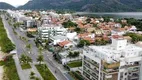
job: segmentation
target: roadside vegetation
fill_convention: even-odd
[[[2,22],[2,18],[0,18],[0,33],[1,37],[0,35],[0,41],[1,51],[5,53],[9,53],[11,51],[15,49],[15,46],[8,37],[5,29],[4,30],[4,26]]]
[[[27,69],[31,68],[30,64],[28,63],[33,61],[32,60],[30,57],[23,54],[24,55],[21,55],[20,61],[22,69]]]
[[[35,65],[37,69],[43,78],[45,80],[56,80],[56,79],[53,74],[52,74],[48,68],[45,64],[37,64],[39,65]]]
[[[14,60],[13,59],[11,55],[10,57],[6,57],[8,58],[4,61],[0,61],[0,65],[3,66],[4,69],[3,80],[20,80],[18,75],[17,71]]]

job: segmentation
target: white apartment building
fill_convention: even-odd
[[[37,26],[37,24],[35,20],[30,20],[32,19],[29,20],[25,20],[24,23],[25,27],[28,28],[32,28]]]
[[[61,25],[60,25],[47,24],[43,25],[41,26],[43,27],[38,27],[38,33],[40,38],[43,39],[48,39],[48,36],[51,35],[65,35],[67,33],[67,29],[66,29]],[[50,33],[50,34],[49,35],[49,33]]]
[[[138,46],[134,44],[127,43],[127,40],[126,40],[122,37],[112,38],[112,43],[111,45],[99,46],[90,46],[85,48],[83,52],[83,60],[82,73],[86,80],[141,80],[140,77],[142,72],[140,72],[142,68],[141,63],[142,65],[142,47]]]

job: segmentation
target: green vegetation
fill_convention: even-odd
[[[17,71],[14,60],[13,59],[11,55],[10,57],[6,57],[8,58],[4,61],[0,61],[1,64],[0,65],[4,66],[4,73],[3,80],[20,80],[18,75],[17,72]]]
[[[28,63],[33,61],[32,60],[30,57],[23,54],[22,53],[20,60],[21,65],[22,69],[27,69],[31,68],[30,64]]]
[[[77,27],[77,24],[69,20],[66,22],[62,23],[62,25],[66,28],[73,27]]]
[[[36,0],[32,1],[31,2],[26,4],[26,5],[21,6],[18,8],[25,9],[40,9],[45,10],[49,9],[68,10],[80,11],[95,12],[126,12],[141,11],[142,6],[142,2],[141,4],[140,0],[76,0],[78,1],[70,0],[58,0],[60,1],[54,0],[42,0],[39,4],[39,1],[38,0],[34,1]],[[57,4],[57,6],[56,6],[52,4]],[[48,5],[46,4],[51,3]]]
[[[43,55],[41,54],[39,55],[38,56],[37,60],[41,65],[41,63],[44,59],[43,60]]]
[[[24,23],[17,22],[13,24],[14,28],[16,28],[23,24]]]
[[[78,57],[80,53],[78,52],[69,52],[68,57],[73,58]]]
[[[43,78],[45,80],[56,80],[56,79],[53,74],[52,74],[48,68],[45,64],[39,64],[41,65],[36,65],[36,67]]]
[[[85,80],[81,74],[81,73],[77,71],[75,72],[72,71],[68,73],[76,80]]]
[[[26,33],[27,37],[32,38],[34,38],[37,33],[38,32],[28,32]]]
[[[135,43],[139,41],[142,41],[142,35],[134,33],[127,33],[123,36],[130,36],[132,39],[132,43]]]
[[[136,26],[138,30],[142,30],[142,19],[138,19],[130,18],[126,18],[128,24],[131,25],[135,25]]]
[[[21,63],[27,63],[32,62],[32,60],[29,56],[22,54],[20,60]]]
[[[82,65],[82,61],[71,61],[73,62],[69,62],[67,65],[71,68],[77,67],[81,67]]]
[[[99,40],[98,38],[96,41],[95,39],[94,45],[105,45],[109,43],[111,42],[103,39],[101,39]]]
[[[76,31],[78,33],[84,32],[83,31],[81,28],[77,27],[76,27],[74,31]]]
[[[15,47],[15,46],[8,37],[5,29],[4,30],[4,26],[2,22],[2,19],[0,17],[0,36],[1,34],[0,39],[0,43],[1,49],[4,53],[8,53],[16,48]],[[6,42],[6,43],[5,44],[5,42]]]
[[[80,40],[79,45],[78,43],[78,47],[82,47],[86,45],[90,45],[90,42],[86,40]]]
[[[31,68],[30,64],[21,64],[22,69],[30,69]]]

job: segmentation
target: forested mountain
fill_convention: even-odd
[[[23,6],[18,7],[21,9],[62,9],[60,10],[65,9],[67,9],[77,11],[83,11],[98,12],[114,12],[118,11],[116,12],[120,11],[118,12],[123,11],[142,11],[142,4],[141,0],[34,0],[30,1],[26,4]]]
[[[0,2],[0,9],[14,9],[15,7],[9,4],[4,2]]]

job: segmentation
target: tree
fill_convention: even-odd
[[[75,51],[76,52],[69,52],[68,57],[73,58],[78,57],[80,53]]]
[[[89,19],[88,17],[86,20],[86,23],[90,23],[91,21],[90,17]]]
[[[31,54],[31,50],[32,46],[31,44],[27,44],[26,47],[26,49],[27,47]]]
[[[37,61],[38,61],[40,65],[42,61],[44,61],[43,57],[44,56],[40,54],[41,55],[38,55]]]
[[[25,63],[28,64],[28,62],[32,62],[32,60],[29,56],[22,54],[20,60],[21,63]]]
[[[77,27],[77,24],[69,20],[67,22],[63,22],[62,25],[66,28],[73,27]]]
[[[78,34],[79,33],[82,31],[81,28],[77,27],[76,26],[75,30]]]
[[[34,75],[36,74],[33,72],[31,72],[30,75],[30,79],[34,79],[36,77]]]
[[[78,47],[82,47],[86,45],[90,45],[90,42],[86,40],[80,40],[79,45],[78,43]]]
[[[38,49],[40,55],[41,53],[42,55],[42,47],[40,45]]]
[[[139,41],[142,41],[142,35],[141,35],[134,33],[127,33],[123,36],[130,36],[132,39],[132,43],[135,43]]]

